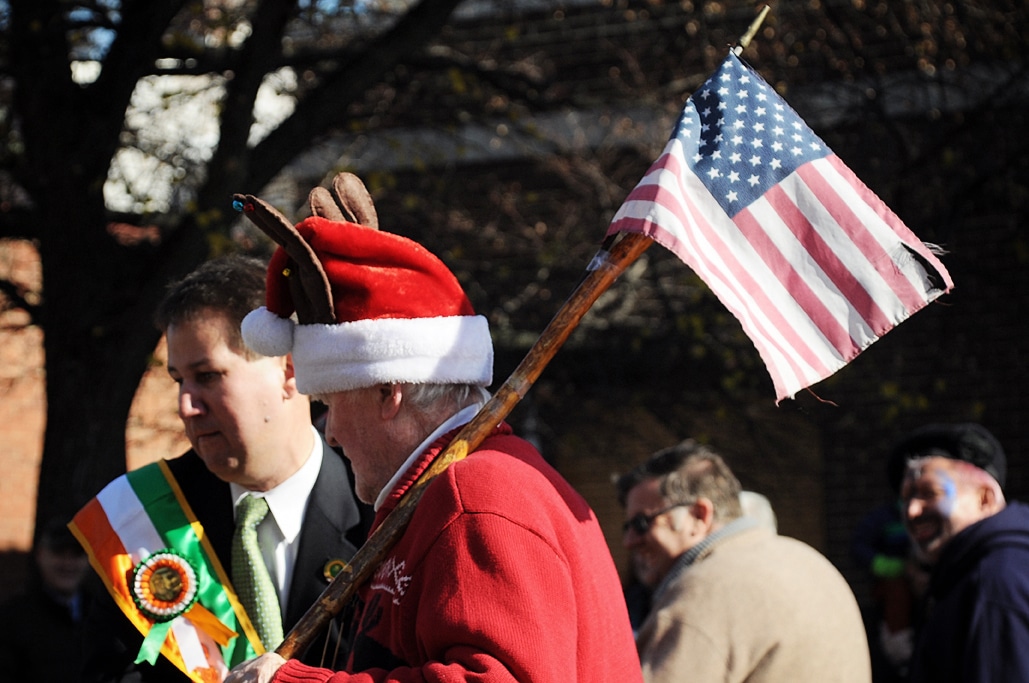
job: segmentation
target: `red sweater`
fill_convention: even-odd
[[[564,683],[630,683],[643,681],[617,573],[599,525],[587,503],[526,441],[513,436],[504,424],[475,452],[450,467],[430,483],[404,534],[371,580],[359,589],[354,648],[344,674],[313,668],[291,659],[274,677],[280,683],[354,683],[434,681],[522,681]],[[431,461],[447,444],[452,434],[435,443],[410,469],[376,516],[376,528]]]

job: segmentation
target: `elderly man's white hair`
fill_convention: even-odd
[[[740,501],[744,516],[750,518],[754,519],[762,525],[767,527],[773,531],[777,531],[777,519],[773,509],[767,497],[754,491],[745,490],[740,492]]]

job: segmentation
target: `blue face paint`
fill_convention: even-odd
[[[950,517],[954,510],[957,500],[957,483],[948,474],[942,473],[939,476],[943,491],[943,495],[936,506],[940,514],[945,517]]]

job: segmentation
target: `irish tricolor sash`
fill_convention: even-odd
[[[265,651],[204,531],[164,460],[116,478],[76,514],[69,526],[86,551],[93,566],[121,610],[145,637],[137,661],[155,662],[160,653],[197,683],[221,682],[230,668]]]

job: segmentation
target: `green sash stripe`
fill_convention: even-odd
[[[128,473],[129,482],[165,543],[188,559],[198,571],[198,601],[234,631],[242,635],[243,630],[219,580],[215,569],[191,523],[195,521],[188,518],[165,476],[165,471],[157,463]],[[230,668],[256,655],[246,636],[233,638],[227,646],[222,647],[223,658]]]

